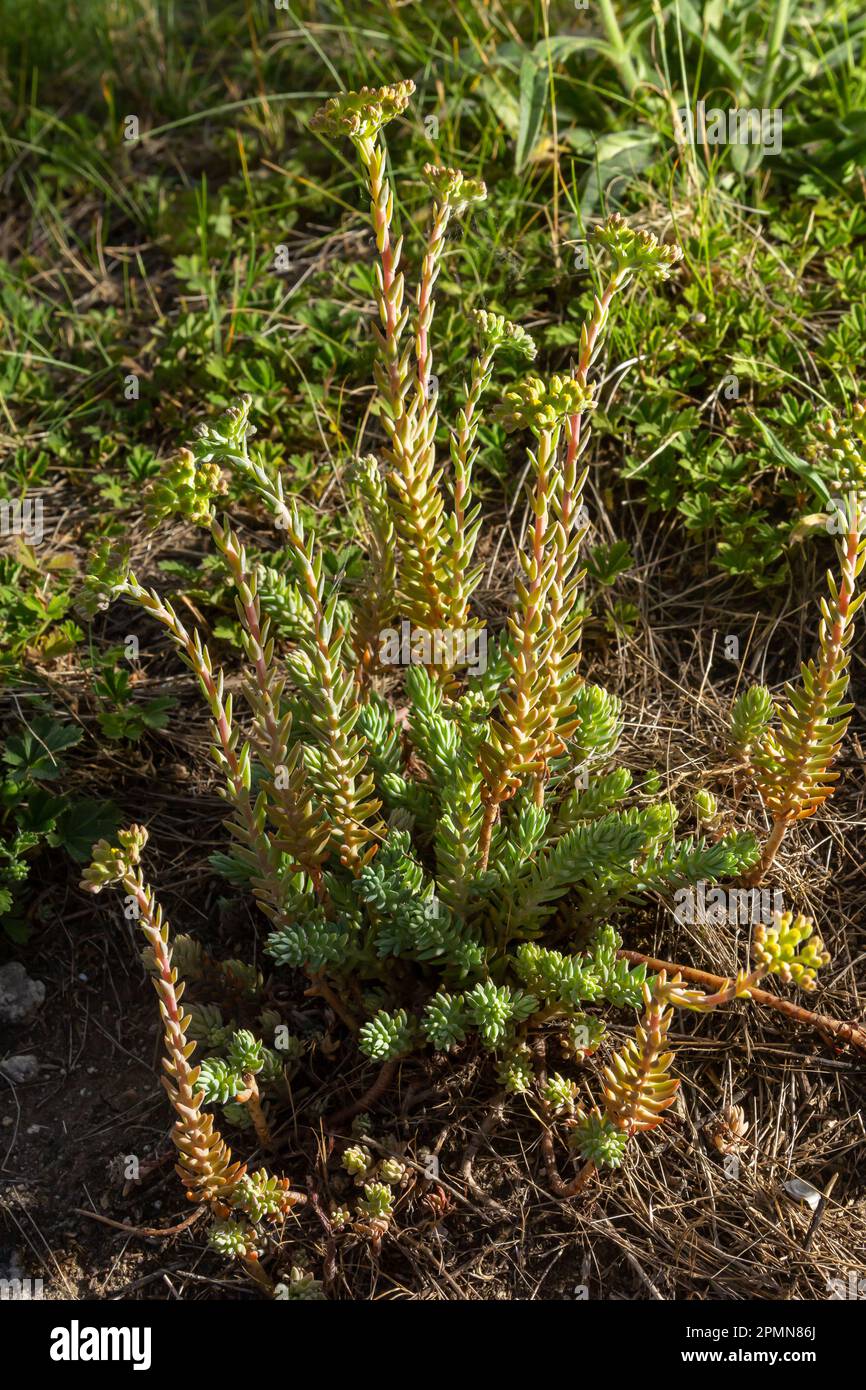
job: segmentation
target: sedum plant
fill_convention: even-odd
[[[773,824],[749,881],[758,884],[770,868],[791,824],[812,817],[832,793],[839,774],[834,768],[854,705],[846,701],[855,617],[866,595],[856,593],[857,581],[866,563],[866,530],[864,524],[866,453],[862,449],[852,462],[850,451],[845,450],[841,476],[849,486],[859,481],[830,514],[829,523],[835,533],[840,579],[828,574],[828,596],[821,600],[818,655],[801,666],[800,682],[788,682],[777,700],[762,685],[748,689],[735,701],[731,714],[730,748],[747,769]],[[859,462],[859,471],[855,476],[853,466]]]
[[[189,1060],[197,1045],[186,1037],[192,1018],[181,1006],[185,988],[172,961],[169,925],[140,869],[140,857],[148,836],[143,826],[118,832],[116,845],[100,840],[81,884],[88,892],[97,893],[109,884],[120,884],[147,942],[153,964],[153,981],[159,1002],[165,1054],[163,1083],[177,1118],[171,1134],[179,1158],[176,1168],[190,1200],[210,1207],[214,1217],[209,1237],[212,1247],[243,1262],[257,1278],[260,1246],[255,1223],[284,1216],[305,1197],[290,1190],[289,1179],[273,1177],[263,1167],[250,1174],[245,1164],[238,1162],[214,1126],[212,1115],[202,1109],[208,1090],[201,1066],[192,1065]],[[252,1065],[246,1038],[234,1054],[238,1066]],[[251,1071],[243,1078],[253,1080]]]
[[[754,928],[752,950],[754,965],[749,972],[741,970],[735,979],[723,982],[713,993],[684,987],[678,973],[668,980],[665,970],[643,986],[644,1013],[634,1035],[604,1069],[603,1102],[588,1112],[577,1108],[569,1138],[570,1146],[585,1162],[570,1188],[577,1192],[597,1167],[617,1167],[622,1162],[629,1139],[637,1133],[655,1128],[675,1099],[680,1082],[669,1074],[674,1057],[667,1038],[675,1007],[701,1012],[711,1011],[738,998],[747,998],[766,976],[775,975],[786,984],[794,983],[806,991],[816,988],[816,973],[830,958],[811,921],[800,914],[776,912],[770,926],[759,924]]]
[[[210,713],[211,752],[226,803],[234,881],[247,883],[270,927],[265,950],[274,971],[303,973],[308,995],[325,999],[369,1058],[387,1068],[419,1048],[446,1053],[469,1045],[489,1054],[502,1087],[514,1094],[538,1089],[543,1107],[572,1128],[574,1152],[589,1166],[617,1166],[630,1136],[659,1122],[675,1093],[666,1038],[673,1007],[707,1008],[748,993],[754,973],[705,998],[622,958],[618,920],[646,897],[748,873],[759,857],[754,837],[736,832],[709,839],[677,834],[678,810],[656,787],[639,795],[616,757],[624,723],[619,700],[580,672],[580,548],[587,528],[582,496],[597,359],[614,299],[633,279],[664,280],[680,253],[612,215],[596,232],[605,268],[572,375],[524,376],[505,389],[498,416],[530,440],[528,510],[512,606],[502,630],[489,636],[471,601],[479,580],[480,510],[472,494],[481,406],[499,355],[532,360],[535,348],[525,331],[491,311],[474,316],[477,347],[454,426],[441,423],[432,368],[434,295],[449,222],[486,195],[483,184],[455,170],[427,167],[424,176],[432,200],[413,311],[409,309],[382,128],[408,104],[412,83],[334,97],[313,122],[326,136],[351,140],[365,179],[377,249],[377,384],[381,453],[354,461],[348,474],[369,561],[366,576],[346,594],[326,577],[320,552],[279,475],[256,449],[248,396],[196,434],[149,486],[145,511],[151,527],[178,516],[207,530],[233,584],[246,666],[244,723],[198,630],[188,628],[169,601],[138,581],[123,547],[105,543],[93,558],[83,602],[91,612],[120,597],[161,625],[196,678]],[[96,846],[84,887],[119,883],[135,902],[155,967],[181,1176],[192,1198],[215,1209],[214,1246],[254,1264],[262,1225],[299,1199],[263,1169],[248,1176],[218,1135],[206,1103],[248,1114],[262,1148],[271,1142],[260,1090],[274,1066],[269,1039],[225,1024],[220,1013],[184,1013],[166,925],[138,865],[146,834],[135,828]],[[292,635],[279,652],[258,589],[258,573],[220,506],[230,478],[253,493],[272,516],[291,569],[278,580]],[[600,1106],[584,1112],[569,1077],[539,1075],[533,1040],[556,1032],[576,1065],[592,1056],[604,1040],[602,1008],[644,1011],[634,1038],[606,1067]],[[342,1166],[365,1186],[357,1215],[376,1240],[391,1220],[395,1165],[378,1167],[361,1141],[346,1150]],[[784,955],[790,979],[805,985],[810,964],[778,923],[766,937],[764,974]],[[383,637],[396,620],[412,627],[408,660],[390,655]],[[192,1065],[196,1044],[217,1054]]]

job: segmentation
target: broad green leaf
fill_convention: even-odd
[[[56,796],[49,790],[31,784],[22,789],[22,800],[16,808],[15,817],[19,831],[43,835],[54,829],[57,818],[63,810],[66,804],[65,798]]]
[[[100,838],[108,838],[113,834],[121,820],[121,814],[114,802],[81,797],[71,802],[58,818],[56,830],[47,837],[50,844],[64,848],[76,862],[83,863],[90,859],[94,845]]]
[[[63,769],[58,755],[81,741],[83,731],[71,724],[63,724],[49,716],[38,716],[19,734],[12,735],[7,739],[2,758],[14,771],[17,777],[24,775],[35,780],[55,780]]]

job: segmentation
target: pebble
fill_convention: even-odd
[[[0,1064],[0,1072],[14,1085],[19,1085],[35,1080],[39,1071],[39,1063],[35,1054],[19,1054],[8,1058]]]
[[[45,995],[45,984],[41,981],[31,979],[22,964],[12,961],[0,968],[0,1024],[21,1024],[30,1020],[44,1003]]]

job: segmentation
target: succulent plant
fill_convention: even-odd
[[[655,775],[636,787],[630,770],[615,765],[624,722],[621,701],[579,672],[585,468],[595,365],[613,302],[633,278],[667,279],[680,253],[612,215],[596,231],[607,265],[570,374],[526,377],[504,391],[505,415],[530,436],[528,510],[514,598],[503,630],[490,635],[485,668],[470,673],[433,637],[455,630],[487,631],[473,607],[481,513],[472,491],[481,403],[500,352],[532,360],[535,346],[524,330],[489,310],[474,315],[478,346],[444,461],[430,337],[447,221],[486,192],[479,180],[432,165],[423,174],[433,199],[412,314],[406,296],[383,128],[408,107],[411,82],[334,97],[313,124],[329,138],[348,136],[359,156],[376,244],[376,383],[382,457],[353,460],[349,480],[370,565],[347,599],[327,577],[322,553],[276,472],[254,448],[249,396],[203,427],[150,487],[150,521],[177,514],[207,530],[232,582],[244,661],[248,724],[236,720],[232,697],[200,634],[117,556],[98,555],[86,586],[89,605],[122,597],[160,624],[197,680],[210,712],[211,749],[236,860],[269,927],[264,960],[212,963],[194,943],[182,952],[192,980],[219,970],[242,1020],[264,1015],[263,972],[300,971],[308,994],[336,1016],[385,1078],[415,1049],[488,1053],[500,1087],[560,1117],[585,1171],[622,1164],[631,1138],[661,1123],[677,1095],[668,1034],[675,1007],[706,1011],[745,998],[767,973],[808,990],[827,955],[808,922],[789,914],[754,934],[754,967],[708,993],[624,959],[619,925],[635,904],[702,881],[736,878],[753,870],[760,852],[752,835],[677,836],[678,810]],[[230,1029],[201,1006],[186,1014],[168,926],[139,865],[148,834],[136,826],[96,845],[82,885],[94,893],[114,882],[135,899],[160,1005],[179,1171],[192,1199],[209,1204],[217,1218],[212,1245],[254,1262],[266,1223],[302,1200],[283,1179],[236,1162],[203,1105],[243,1106],[262,1148],[271,1142],[262,1090],[282,1077],[282,1059],[248,1028]],[[832,788],[831,763],[842,739],[855,581],[866,554],[853,514],[841,546],[842,580],[824,604],[819,656],[776,709],[766,692],[745,692],[735,707],[731,744],[782,827],[813,812]],[[269,582],[292,621],[288,649],[282,651],[258,589],[261,567],[252,564],[221,507],[228,478],[256,496],[273,517],[287,569]],[[632,1039],[604,1061],[598,1106],[582,1110],[574,1077],[539,1072],[538,1043],[557,1033],[568,1061],[591,1071],[606,1030],[599,1010],[642,1010]],[[402,1162],[374,1159],[358,1132],[340,1161],[364,1185],[356,1221],[378,1240],[391,1222]],[[421,631],[428,657],[409,663],[394,699],[379,680],[382,624],[400,620]],[[717,801],[700,792],[699,816],[716,819]],[[192,1065],[197,1042],[213,1054]],[[340,1207],[334,1225],[353,1224]]]

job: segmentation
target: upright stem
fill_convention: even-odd
[[[479,838],[478,865],[480,874],[486,870],[488,863],[493,830],[498,815],[500,801],[492,799],[486,803]]]
[[[450,203],[436,203],[430,235],[423,262],[418,287],[418,308],[416,342],[417,376],[420,395],[425,404],[429,402],[432,365],[432,351],[430,345],[430,331],[434,310],[433,292],[440,270],[445,237],[451,212]]]
[[[402,238],[395,243],[391,239],[391,223],[393,215],[393,190],[386,175],[386,157],[384,147],[370,138],[358,142],[357,148],[367,174],[371,201],[371,218],[380,259],[380,282],[377,296],[382,330],[380,342],[386,375],[384,390],[394,422],[404,413],[404,398],[399,341],[405,318],[403,311],[403,277],[399,270]]]
[[[261,464],[244,455],[228,455],[225,459],[247,476],[276,519],[277,527],[286,535],[312,629],[306,644],[316,678],[312,692],[316,698],[314,722],[325,743],[326,807],[335,828],[333,839],[340,843],[341,860],[358,872],[363,862],[358,848],[373,838],[363,821],[379,809],[379,802],[363,799],[373,793],[372,779],[365,774],[366,759],[362,754],[363,743],[346,731],[346,705],[352,699],[353,681],[347,678],[339,655],[343,634],[333,618],[333,602],[325,606],[316,558],[308,545],[297,509],[285,503],[281,475],[271,478]]]
[[[181,1162],[176,1166],[191,1200],[209,1202],[227,1201],[245,1171],[245,1165],[233,1161],[231,1151],[214,1128],[212,1115],[201,1111],[202,1093],[198,1086],[199,1069],[188,1062],[195,1045],[187,1042],[180,1003],[185,988],[172,964],[168,925],[138,869],[134,874],[131,870],[122,879],[123,888],[136,902],[142,931],[153,953],[156,971],[153,982],[158,996],[166,1051],[164,1084],[177,1117],[171,1136]]]
[[[545,695],[551,715],[549,755],[556,756],[564,750],[569,730],[568,719],[574,708],[570,698],[576,682],[577,632],[572,617],[575,606],[575,587],[578,576],[578,537],[575,533],[585,474],[578,474],[578,465],[589,441],[589,427],[583,428],[584,412],[578,411],[569,417],[566,426],[566,448],[559,491],[554,503],[557,525],[554,532],[555,559],[548,599],[549,626],[553,636]],[[573,370],[574,379],[583,387],[587,385],[589,374],[608,316],[610,303],[624,282],[622,276],[615,273],[600,297],[595,298],[592,316],[582,325],[579,359]],[[535,775],[534,800],[538,807],[544,804],[544,772]]]
[[[761,856],[756,866],[743,880],[747,886],[756,886],[761,883],[772,865],[788,830],[790,822],[786,819],[775,819],[769,836],[763,847]]]
[[[479,406],[482,395],[490,380],[494,355],[493,348],[489,348],[472,361],[465,401],[458,417],[457,427],[451,434],[450,449],[453,466],[452,514],[447,523],[450,539],[450,546],[446,564],[448,600],[448,626],[455,630],[466,630],[470,624],[470,599],[473,586],[470,572],[478,533],[477,507],[472,508],[472,474],[476,453],[475,444],[479,422]]]
[[[601,20],[607,39],[612,51],[612,59],[627,94],[631,99],[639,84],[639,76],[630,56],[612,4],[610,0],[597,0]]]
[[[854,596],[861,548],[859,505],[855,498],[851,503],[853,514],[841,556],[841,583],[831,611],[824,600],[822,604],[821,649],[817,672],[809,689],[810,720],[799,730],[797,748],[787,756],[784,768],[785,782],[784,799],[757,865],[744,880],[747,885],[754,886],[760,883],[773,863],[790,824],[815,810],[820,802],[809,804],[804,788],[808,789],[815,776],[813,766],[816,744],[823,724],[826,728],[828,699],[842,698],[830,693],[838,683],[848,658],[845,653],[846,640],[850,640],[849,617]],[[835,746],[824,761],[824,771],[838,751]],[[827,633],[825,624],[832,610],[833,625]]]
[[[224,680],[221,670],[215,678],[208,652],[197,633],[192,638],[169,603],[163,602],[156,593],[146,590],[130,576],[127,585],[128,596],[167,628],[186,661],[197,677],[208,703],[215,735],[215,757],[226,778],[225,792],[237,815],[237,820],[231,823],[237,836],[251,856],[256,877],[251,881],[256,898],[267,903],[278,913],[282,908],[283,892],[274,856],[262,823],[251,801],[250,782],[249,746],[237,752],[237,736],[231,725],[231,696],[224,701]]]
[[[245,1072],[243,1078],[244,1090],[237,1095],[236,1099],[246,1107],[252,1121],[255,1132],[260,1145],[265,1148],[271,1148],[273,1142],[268,1123],[261,1102],[259,1089],[255,1076],[252,1072]]]
[[[269,755],[274,763],[282,763],[286,754],[280,724],[272,695],[272,673],[269,668],[267,646],[267,619],[263,633],[259,601],[250,584],[250,576],[247,571],[245,551],[227,523],[223,526],[214,519],[211,525],[211,533],[231,572],[237,593],[241,616],[248,638],[248,654],[253,665],[263,734],[267,739]]]
[[[595,298],[593,312],[588,322],[584,324],[581,333],[580,355],[573,374],[576,380],[583,386],[587,384],[588,376],[596,351],[601,333],[606,325],[611,301],[623,284],[622,276],[615,274],[600,296]],[[581,451],[581,427],[584,413],[578,412],[570,417],[568,423],[565,468],[566,480],[570,472],[574,473]]]
[[[529,770],[528,765],[536,763],[548,744],[550,716],[544,701],[544,690],[539,688],[546,650],[550,640],[540,631],[543,600],[551,579],[547,540],[550,515],[551,477],[560,436],[560,427],[539,432],[536,461],[536,481],[532,501],[534,520],[531,535],[531,549],[520,561],[529,583],[519,586],[522,591],[518,618],[508,620],[519,645],[512,657],[495,777],[483,793],[485,808],[479,839],[479,866],[482,873],[487,866],[493,829],[502,803],[517,783],[515,768]],[[544,805],[543,779],[536,775],[534,790],[535,805]]]

